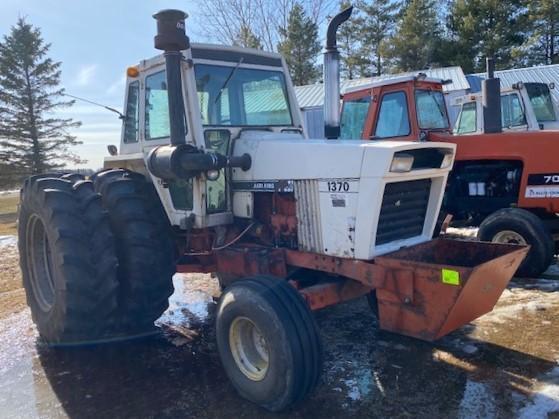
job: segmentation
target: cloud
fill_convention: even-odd
[[[112,83],[107,89],[106,93],[110,95],[114,95],[116,93],[121,93],[126,82],[126,76],[122,75],[119,79]]]
[[[78,72],[77,76],[76,77],[75,84],[79,86],[85,86],[89,85],[95,74],[97,69],[97,64],[94,64],[90,65],[82,66]]]

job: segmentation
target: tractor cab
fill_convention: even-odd
[[[550,88],[547,84],[531,82],[527,83],[517,82],[510,88],[503,88],[500,93],[501,101],[501,122],[503,131],[526,131],[555,130],[559,129],[559,124],[557,107],[551,97]],[[481,93],[468,94],[457,98],[452,102],[452,106],[457,106],[460,110],[453,132],[458,135],[470,135],[484,133],[483,106],[483,94]],[[552,82],[551,88],[555,88]]]
[[[442,90],[443,80],[428,78],[421,73],[416,76],[407,76],[376,82],[347,91],[344,95],[341,119],[341,139],[357,138],[379,140],[390,140],[423,141],[427,139],[429,132],[450,133],[450,125]]]

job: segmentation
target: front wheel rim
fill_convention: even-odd
[[[492,239],[492,243],[510,244],[527,245],[526,239],[519,233],[515,231],[509,230],[503,230],[496,233]]]
[[[54,304],[55,298],[55,293],[54,276],[52,266],[52,257],[50,245],[45,227],[39,216],[32,214],[29,219],[26,228],[26,248],[27,270],[29,275],[32,291],[36,301],[40,309],[45,312],[50,311]]]
[[[269,367],[269,354],[268,345],[263,335],[252,321],[245,317],[238,317],[233,320],[229,329],[229,342],[232,356],[239,370],[248,378],[253,381],[260,381],[264,379]]]

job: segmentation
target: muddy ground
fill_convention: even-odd
[[[8,226],[0,236],[0,417],[12,418],[161,417],[231,418],[304,417],[497,418],[559,418],[559,280],[514,281],[504,293],[494,311],[433,344],[380,331],[366,301],[362,299],[320,311],[316,315],[324,344],[324,365],[322,379],[315,393],[297,408],[283,415],[272,415],[239,398],[221,369],[214,342],[213,313],[219,292],[216,281],[205,275],[175,276],[175,293],[169,310],[158,322],[162,332],[152,338],[92,347],[53,349],[42,344],[33,325],[21,286],[14,226]],[[557,278],[559,270],[555,265],[545,277]]]

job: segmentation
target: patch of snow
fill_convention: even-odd
[[[546,383],[538,387],[537,387],[529,403],[520,410],[518,416],[519,419],[547,419],[550,413],[559,412],[559,367],[555,367],[555,368],[543,376],[540,381]]]
[[[20,362],[22,358],[28,357],[35,344],[37,334],[31,319],[30,309],[26,309],[22,311],[11,315],[3,319],[0,319],[0,376]]]
[[[478,347],[474,345],[470,344],[467,344],[461,347],[462,351],[468,354],[473,354],[477,352],[478,351]]]
[[[12,190],[6,190],[0,191],[0,196],[4,195],[8,195],[17,194],[20,192],[20,189],[14,189]]]
[[[370,394],[373,377],[370,370],[365,370],[360,374],[355,377],[356,378],[342,380],[348,389],[347,393],[347,397],[353,401],[358,401]]]
[[[547,279],[541,278],[536,280],[516,281],[515,280],[514,285],[518,287],[530,290],[553,291],[559,290],[559,280],[553,279]]]
[[[0,247],[11,246],[16,246],[17,244],[17,237],[13,235],[0,235]]]
[[[467,379],[463,397],[459,406],[458,418],[463,419],[468,419],[479,418],[488,419],[496,417],[497,410],[495,403],[495,399],[490,388],[485,384]]]
[[[490,321],[494,323],[502,324],[512,319],[517,319],[519,315],[525,312],[531,313],[546,310],[559,304],[559,293],[540,292],[529,290],[518,289],[512,290],[506,289],[503,293],[496,307],[490,312],[479,318],[476,322]]]
[[[199,290],[192,289],[189,285],[189,280],[187,275],[179,274],[175,274],[173,278],[174,292],[169,299],[169,308],[156,322],[156,326],[163,326],[167,325],[189,327],[197,323],[204,323],[207,319],[209,312],[207,307],[211,304],[215,304],[211,295]]]

